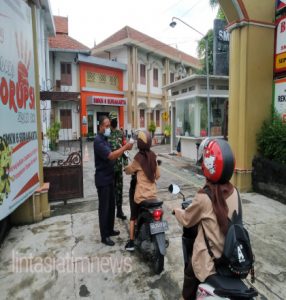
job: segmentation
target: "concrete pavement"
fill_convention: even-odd
[[[52,217],[36,224],[12,228],[0,250],[0,286],[1,290],[0,299],[107,299],[180,299],[183,275],[183,263],[181,247],[181,229],[170,212],[173,207],[180,205],[181,200],[169,194],[166,189],[170,183],[176,183],[180,185],[186,196],[193,196],[198,188],[203,185],[204,179],[191,171],[192,162],[181,158],[169,155],[169,147],[162,146],[153,147],[163,161],[161,168],[161,178],[158,184],[158,198],[164,200],[164,216],[169,224],[168,236],[170,243],[165,260],[165,271],[160,275],[153,275],[149,265],[142,258],[138,253],[131,254],[124,251],[124,246],[128,236],[128,221],[116,220],[116,229],[121,230],[121,235],[113,239],[117,244],[113,247],[108,247],[100,243],[100,238],[98,225],[97,196],[93,179],[94,166],[92,148],[92,143],[87,143],[83,150],[85,155],[84,168],[85,198],[70,200],[66,206],[61,203],[54,203]],[[249,231],[256,259],[256,282],[254,286],[258,289],[260,294],[259,299],[286,299],[286,260],[284,254],[286,247],[286,206],[276,201],[255,193],[242,193],[241,197],[243,202],[244,216],[244,221]],[[129,217],[128,192],[130,177],[124,175],[124,211]]]

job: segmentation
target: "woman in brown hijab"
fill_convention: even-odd
[[[189,262],[185,267],[184,274],[183,293],[183,298],[187,300],[195,300],[198,286],[200,282],[204,282],[207,277],[216,273],[214,263],[208,251],[204,236],[203,229],[204,229],[212,251],[215,257],[220,257],[222,253],[224,244],[225,237],[228,227],[228,217],[230,220],[235,209],[238,213],[238,200],[239,202],[238,192],[230,182],[234,170],[235,162],[232,151],[228,143],[224,140],[207,138],[201,143],[199,151],[199,157],[202,161],[202,167],[203,173],[206,178],[205,186],[197,192],[191,204],[184,210],[177,208],[173,211],[180,224],[187,228],[198,225],[198,232],[194,243],[193,250]]]
[[[155,200],[157,195],[157,191],[156,180],[158,180],[160,176],[160,171],[157,162],[156,158],[156,154],[151,150],[150,151],[152,141],[150,133],[145,131],[139,131],[137,141],[137,145],[139,152],[135,156],[133,162],[125,168],[126,175],[135,174],[137,179],[135,190],[135,194],[131,193],[129,196],[131,212],[130,223],[130,239],[124,248],[128,251],[134,251],[134,232],[135,220],[137,219],[139,210],[139,205],[142,201],[149,200]]]

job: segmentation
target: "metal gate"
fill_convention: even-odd
[[[82,149],[82,140],[80,139],[75,141],[60,141],[59,144],[58,149],[54,151],[43,152],[44,174],[44,181],[50,183],[49,194],[49,201],[64,200],[66,203],[66,200],[74,198],[83,198],[83,172]]]

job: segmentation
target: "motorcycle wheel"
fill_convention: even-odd
[[[153,264],[152,264],[155,274],[160,274],[164,269],[164,257],[160,252],[159,247],[157,243],[156,238],[153,238],[153,242],[155,251],[154,253]]]

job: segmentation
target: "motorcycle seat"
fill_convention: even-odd
[[[150,208],[162,206],[163,202],[164,201],[159,201],[155,199],[151,200],[145,200],[140,203],[140,208]]]
[[[222,297],[240,297],[243,299],[250,299],[250,298],[258,296],[258,292],[253,288],[249,288],[245,285],[243,281],[238,278],[227,277],[216,274],[215,274],[208,277],[205,282],[215,288],[214,291],[215,294]]]

